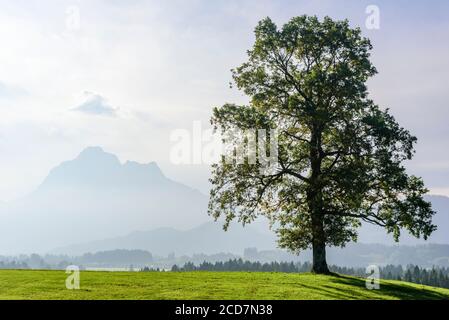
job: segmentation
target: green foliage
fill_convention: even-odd
[[[307,273],[296,274],[290,273],[246,272],[96,272],[82,271],[80,275],[80,290],[69,290],[65,288],[66,273],[62,271],[0,270],[0,299],[61,299],[65,300],[76,299],[144,299],[153,300],[176,299],[214,299],[218,300],[231,299],[292,299],[296,300],[303,299],[449,299],[449,290],[398,281],[381,280],[381,290],[366,290],[364,279],[346,276],[334,276],[314,275]]]
[[[263,172],[261,163],[251,164],[247,161],[241,164],[222,161],[213,166],[209,211],[214,218],[225,217],[225,230],[235,217],[244,224],[253,221],[259,214],[268,217],[277,230],[280,246],[295,251],[309,248],[316,239],[329,246],[342,246],[357,239],[357,229],[363,221],[382,226],[398,240],[402,229],[408,230],[412,235],[426,239],[436,228],[432,223],[433,211],[430,204],[422,199],[427,190],[421,179],[407,174],[403,162],[412,158],[417,139],[398,124],[388,110],[382,110],[369,98],[365,82],[377,72],[369,59],[372,47],[369,40],[362,37],[360,29],[351,29],[347,21],[335,21],[327,17],[321,22],[315,17],[301,16],[292,19],[280,29],[268,18],[261,20],[255,30],[256,39],[253,48],[248,51],[248,61],[232,71],[236,87],[250,97],[250,104],[241,106],[228,104],[213,110],[212,124],[223,132],[238,129],[265,129],[276,128],[278,132],[278,166],[274,172]],[[226,141],[235,147],[242,142],[237,140]]]

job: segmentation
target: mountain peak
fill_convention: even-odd
[[[105,151],[99,146],[89,146],[82,150],[80,154],[80,155],[83,154],[103,153],[105,153]]]
[[[119,162],[118,157],[113,154],[105,152],[101,147],[97,146],[91,146],[86,148],[78,155],[78,156],[75,160],[75,161],[79,160],[80,161],[86,161],[99,163],[108,162],[108,161],[112,163],[118,164]]]
[[[101,147],[95,146],[91,146],[86,148],[74,159],[62,163],[50,171],[42,186],[54,189],[70,189],[89,190],[94,188],[122,190],[130,187],[144,189],[151,188],[155,188],[163,186],[171,182],[164,175],[156,163],[152,162],[146,164],[142,164],[134,161],[128,161],[122,164],[116,155],[104,151]]]
[[[123,166],[127,169],[131,171],[146,171],[150,172],[154,175],[161,176],[163,176],[163,174],[156,162],[151,162],[144,164],[137,162],[128,160]]]

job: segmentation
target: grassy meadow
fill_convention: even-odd
[[[28,270],[0,270],[0,299],[147,299],[152,300],[175,299],[290,299],[296,300],[333,299],[449,299],[449,290],[403,282],[386,280],[381,282],[380,290],[366,290],[364,279],[346,276],[323,276],[304,273],[300,274],[282,273],[244,272],[115,272],[81,271],[80,276],[80,290],[68,290],[65,286],[66,273],[62,271]]]

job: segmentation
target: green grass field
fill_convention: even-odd
[[[65,286],[66,273],[62,271],[0,270],[0,299],[299,299],[449,299],[449,290],[396,281],[381,281],[381,290],[366,290],[364,279],[344,276],[320,276],[309,274],[266,273],[232,272],[110,272],[80,271],[80,290],[68,290]]]

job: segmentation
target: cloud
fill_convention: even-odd
[[[85,92],[85,96],[86,96],[85,100],[81,104],[76,107],[70,110],[75,111],[90,115],[96,115],[103,116],[116,117],[117,115],[118,108],[115,108],[108,104],[105,98],[98,94],[93,93],[89,92]]]

